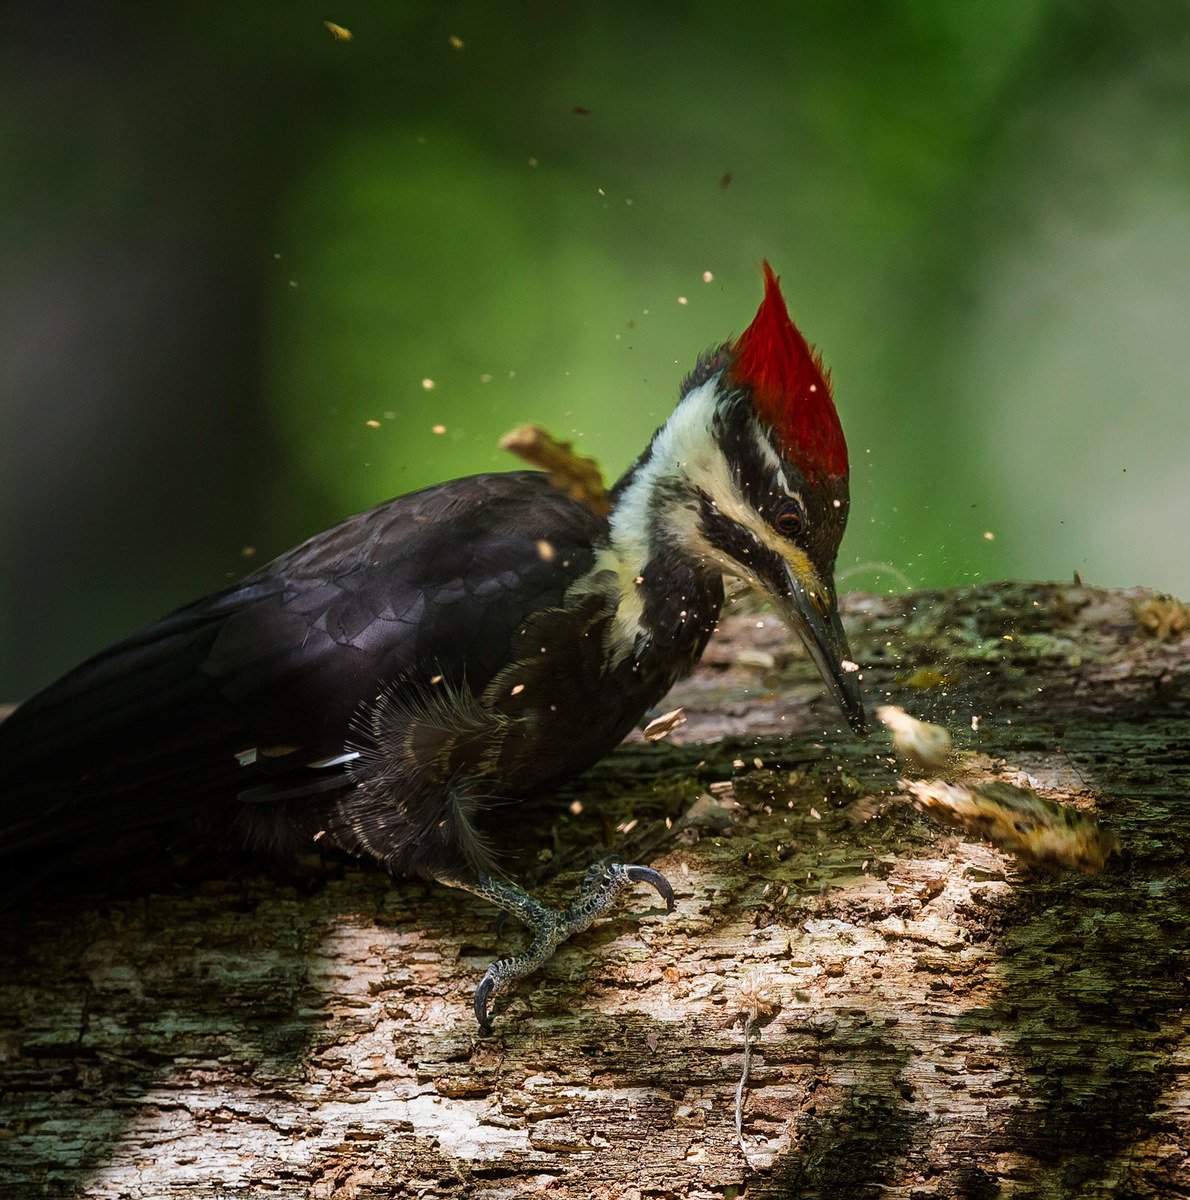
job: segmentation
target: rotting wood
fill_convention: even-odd
[[[949,728],[973,778],[1010,782],[1105,819],[1124,846],[1099,875],[1051,877],[930,824],[898,798],[889,738],[859,744],[841,731],[813,671],[772,617],[742,612],[727,619],[698,673],[665,701],[688,717],[662,744],[635,739],[563,795],[500,812],[541,894],[562,901],[594,855],[652,847],[679,896],[670,918],[641,893],[561,952],[545,971],[497,1004],[495,1037],[478,1037],[468,1000],[483,967],[521,935],[476,901],[352,865],[333,864],[311,883],[253,875],[180,884],[143,897],[42,899],[3,916],[0,938],[0,1190],[14,1197],[310,1196],[315,1197],[863,1197],[1173,1197],[1190,1195],[1190,1046],[1186,1000],[1190,808],[1189,638],[1144,626],[1146,592],[1016,583],[947,592],[849,599],[847,621],[870,703],[889,702]],[[748,1161],[735,1140],[734,1099],[744,1060],[742,984],[762,976],[780,1009],[757,1020],[743,1119]],[[699,820],[680,820],[702,796]],[[724,808],[735,825],[713,827]]]

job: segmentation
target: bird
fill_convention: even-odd
[[[491,963],[476,987],[473,1009],[482,1031],[491,1032],[489,1001],[544,965],[561,942],[593,924],[633,883],[652,885],[672,912],[674,890],[654,868],[604,859],[593,864],[569,907],[550,909],[512,881],[503,865],[499,817],[505,805],[558,788],[610,752],[698,661],[723,610],[726,577],[739,577],[765,596],[804,645],[853,732],[866,736],[865,710],[837,600],[833,571],[849,513],[847,448],[824,362],[790,319],[777,276],[765,259],[762,302],[745,332],[699,356],[669,417],[610,491],[608,513],[560,491],[540,470],[497,472],[454,479],[387,501],[310,538],[233,585],[177,610],[92,657],[16,708],[0,725],[0,855],[11,865],[45,861],[62,870],[104,854],[145,855],[164,839],[216,834],[225,842],[278,855],[308,849],[319,839],[389,870],[477,894],[526,926],[533,937],[524,952]]]

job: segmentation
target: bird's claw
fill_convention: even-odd
[[[482,1033],[487,1034],[492,1034],[492,1025],[487,1010],[487,1001],[495,986],[496,980],[490,967],[477,986],[474,997],[474,1012]]]
[[[535,970],[549,960],[560,943],[589,927],[594,921],[608,911],[618,893],[633,883],[646,883],[655,889],[664,901],[668,912],[674,911],[675,901],[673,889],[664,875],[650,867],[623,864],[612,855],[588,869],[576,900],[565,911],[547,909],[522,891],[507,884],[486,878],[478,891],[526,924],[533,932],[533,942],[522,955],[500,960],[490,965],[476,988],[473,1007],[481,1032],[488,1035],[493,1031],[487,1003],[493,994]]]
[[[675,907],[675,895],[672,887],[664,875],[652,868],[632,865],[624,868],[625,876],[634,882],[646,883],[653,887],[665,902],[667,912],[673,912]]]

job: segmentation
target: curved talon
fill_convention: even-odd
[[[641,866],[628,866],[624,870],[627,877],[632,881],[647,883],[655,889],[666,903],[667,912],[673,912],[675,905],[674,890],[664,875],[652,868]]]
[[[536,970],[551,958],[558,945],[592,925],[594,921],[608,912],[618,895],[631,883],[647,883],[657,891],[671,913],[676,905],[673,888],[661,873],[649,867],[623,864],[614,854],[594,865],[588,872],[576,899],[564,910],[549,910],[517,887],[482,876],[474,891],[499,904],[533,933],[533,940],[527,949],[519,955],[490,964],[475,991],[473,1009],[482,1033],[492,1034],[492,1022],[488,1012],[488,1001],[492,995]]]
[[[487,1011],[487,1001],[493,990],[495,981],[489,970],[481,980],[476,989],[474,999],[474,1012],[482,1032],[486,1034],[492,1034],[492,1023]]]

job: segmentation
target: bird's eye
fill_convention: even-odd
[[[805,527],[805,517],[801,507],[796,501],[787,501],[776,514],[774,521],[774,527],[783,537],[791,538],[801,533]]]

